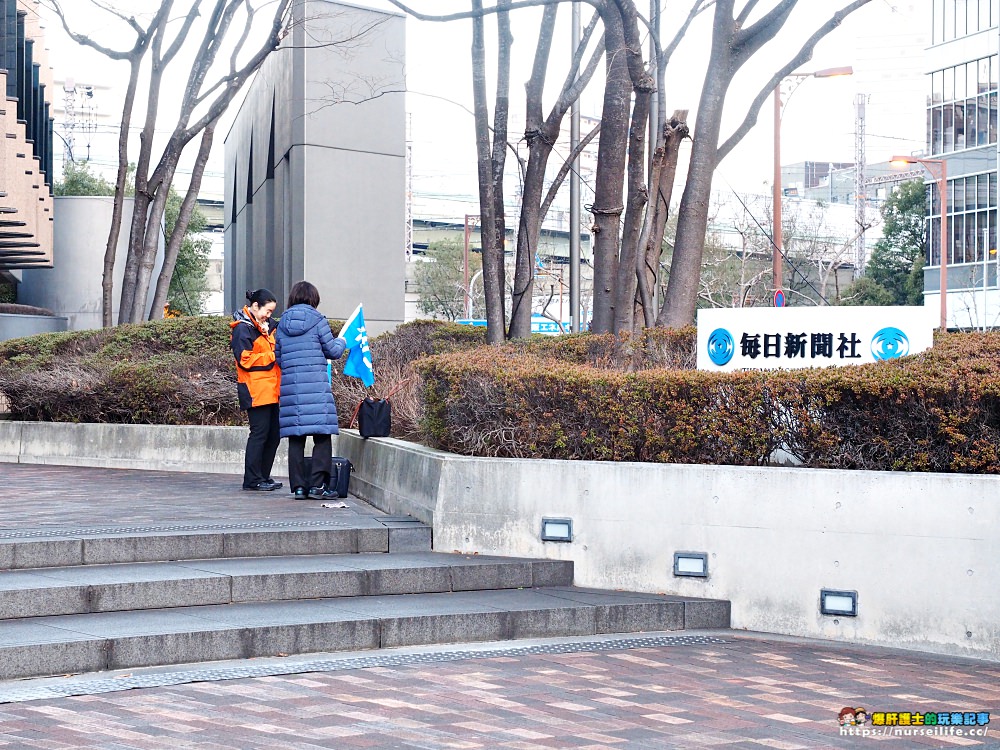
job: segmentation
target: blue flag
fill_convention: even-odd
[[[374,382],[374,374],[368,336],[363,315],[363,308],[360,303],[350,316],[341,330],[340,336],[346,340],[348,349],[348,356],[343,369],[343,374],[361,379],[365,386],[372,386]]]

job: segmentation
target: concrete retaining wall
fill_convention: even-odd
[[[734,628],[851,641],[1000,660],[1000,476],[864,472],[771,467],[744,467],[471,458],[457,456],[390,439],[362,440],[352,431],[338,438],[336,452],[353,460],[352,492],[391,514],[409,514],[434,526],[434,549],[574,560],[577,585],[730,599]],[[241,473],[246,429],[0,422],[0,461]],[[859,612],[855,618],[820,615],[820,588],[857,591]],[[707,552],[710,575],[706,579],[676,578],[672,573],[675,551]],[[569,544],[540,541],[542,517],[571,517],[576,538]]]
[[[67,330],[67,319],[63,317],[2,313],[0,317],[0,341],[52,332],[59,332]]]
[[[574,559],[577,585],[730,599],[733,628],[843,640],[1000,660],[1000,476],[845,471],[771,467],[702,466],[537,460],[463,458],[392,440],[362,441],[352,434],[342,436],[340,451],[358,467],[352,491],[391,513],[408,513],[433,524],[435,550]],[[858,617],[820,615],[820,589],[858,591]],[[708,553],[708,579],[674,577],[673,554],[679,550]],[[542,517],[571,517],[575,536],[571,544],[540,541]]]
[[[249,431],[243,427],[224,427],[51,423],[0,421],[0,462],[43,464],[234,474],[242,475],[246,441]],[[283,441],[276,458],[274,474],[287,475],[287,449]]]

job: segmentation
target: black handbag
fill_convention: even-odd
[[[358,405],[350,423],[352,427],[357,422],[359,433],[362,438],[377,437],[389,437],[391,432],[391,396],[411,380],[408,378],[398,383],[384,399],[375,399],[369,396],[365,397]]]
[[[379,437],[389,437],[391,430],[391,404],[388,399],[375,399],[367,397],[360,403],[357,416],[359,433],[362,438]]]

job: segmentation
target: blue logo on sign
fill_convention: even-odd
[[[885,360],[898,358],[909,354],[909,342],[905,333],[900,329],[893,327],[887,327],[878,331],[873,337],[871,344],[871,350],[875,360]]]
[[[732,358],[734,351],[734,341],[730,333],[726,329],[719,328],[712,332],[708,338],[707,349],[710,360],[717,366],[721,366],[727,364]]]

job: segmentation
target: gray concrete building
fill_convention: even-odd
[[[53,199],[56,216],[53,241],[55,262],[52,268],[26,268],[20,271],[21,278],[18,293],[19,302],[51,310],[66,321],[68,331],[102,328],[103,267],[107,241],[111,226],[114,198],[109,196],[58,196]],[[121,294],[128,251],[129,228],[135,199],[124,198],[123,229],[119,236],[115,259],[112,301],[112,324],[117,326]],[[154,287],[163,263],[164,241],[161,231],[152,277]],[[145,305],[147,317],[152,307],[152,292]]]
[[[229,310],[245,304],[244,291],[263,286],[275,291],[281,311],[291,285],[304,278],[318,286],[322,299],[320,310],[330,318],[344,318],[362,301],[369,330],[375,334],[392,328],[404,320],[405,256],[405,195],[404,17],[326,0],[295,0],[289,34],[259,71],[225,141],[225,294]]]

